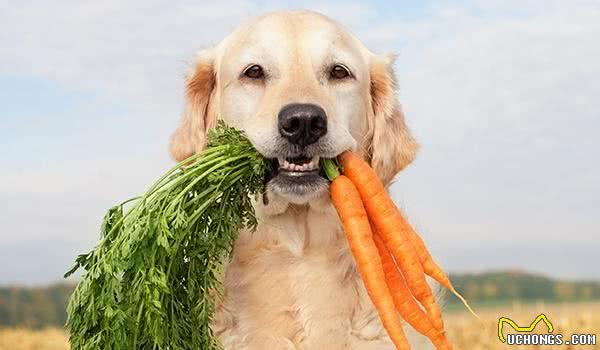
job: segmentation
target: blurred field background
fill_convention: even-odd
[[[68,338],[66,334],[62,329],[54,328],[49,328],[41,330],[34,330],[23,328],[7,328],[3,329],[0,329],[0,350],[58,350],[69,349],[68,342]]]
[[[599,345],[593,346],[510,346],[500,343],[497,332],[498,318],[508,317],[521,326],[527,326],[541,313],[545,313],[555,328],[555,333],[563,334],[565,339],[576,333],[600,333],[600,282],[556,280],[539,275],[518,271],[500,271],[476,274],[454,274],[450,276],[457,287],[470,301],[483,320],[478,320],[464,310],[457,300],[450,297],[446,300],[446,313],[445,318],[449,335],[457,350],[544,349],[597,349]],[[64,310],[70,294],[74,286],[70,284],[57,284],[44,287],[0,287],[0,350],[57,350],[68,349],[68,338],[62,327],[66,318]],[[543,334],[547,331],[546,326],[539,323],[535,330]],[[505,324],[504,330],[505,334],[515,332]]]
[[[481,322],[466,312],[458,311],[448,313],[445,319],[451,341],[457,350],[499,350],[504,349],[521,350],[530,349],[543,350],[599,349],[600,345],[573,346],[569,345],[553,346],[524,346],[508,345],[500,342],[498,338],[498,321],[500,317],[510,317],[518,326],[527,327],[540,313],[544,313],[555,328],[553,334],[564,334],[563,340],[568,339],[573,334],[597,334],[600,330],[600,302],[588,303],[563,303],[549,304],[542,302],[531,304],[523,304],[516,302],[511,305],[483,308],[478,308],[478,314],[482,318]],[[547,328],[542,322],[535,327],[535,333],[547,333]],[[515,333],[508,325],[504,325],[504,334]]]
[[[477,320],[471,315],[462,311],[454,311],[447,314],[445,320],[448,327],[449,336],[456,350],[493,350],[510,349],[514,350],[537,349],[541,350],[548,349],[595,349],[599,347],[589,346],[510,346],[500,343],[497,336],[497,326],[498,318],[509,315],[518,325],[528,325],[539,313],[545,312],[555,328],[555,333],[565,334],[565,338],[575,333],[594,333],[600,331],[600,303],[595,303],[579,303],[549,304],[539,303],[532,305],[522,305],[518,303],[510,306],[479,310],[481,322]],[[39,330],[31,330],[20,328],[5,328],[0,331],[0,350],[69,350],[67,336],[64,331],[54,328]],[[536,326],[536,331],[543,333],[547,330],[543,324]],[[512,332],[505,325],[505,334]]]

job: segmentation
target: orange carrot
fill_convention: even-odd
[[[393,256],[404,277],[409,288],[416,299],[422,304],[434,326],[440,331],[444,329],[441,312],[436,302],[430,287],[425,278],[425,273],[418,255],[409,237],[410,227],[399,212],[373,169],[361,158],[350,151],[345,151],[338,158],[343,168],[343,174],[348,177],[358,190],[364,206],[372,223],[378,232]]]
[[[399,226],[397,230],[407,235],[408,238],[414,247],[424,272],[435,280],[441,285],[451,291],[465,306],[475,317],[480,318],[472,309],[462,295],[456,290],[447,276],[441,268],[433,259],[421,237],[416,232],[404,217],[398,208],[393,203],[386,194],[391,205],[390,210],[396,211],[394,215],[398,218],[397,223]],[[344,173],[354,182],[360,172],[370,171],[375,178],[370,180],[380,183],[375,187],[383,188],[383,186],[374,172],[367,163],[357,156],[348,151],[343,154],[346,163],[350,164]],[[365,206],[369,212],[369,204],[365,202]],[[357,186],[360,192],[362,186]],[[361,191],[361,196],[364,194]]]
[[[381,237],[377,234],[375,229],[372,228],[374,234],[373,238],[381,258],[386,281],[393,298],[397,310],[403,318],[418,332],[428,337],[437,349],[450,349],[452,348],[447,339],[441,331],[435,328],[430,320],[417,303],[407,286],[404,278],[398,270],[394,261]]]
[[[410,348],[404,333],[401,321],[396,312],[393,298],[386,283],[381,260],[372,237],[372,233],[366,211],[362,204],[359,193],[354,185],[347,177],[340,175],[333,180],[330,187],[332,201],[337,211],[341,221],[357,266],[369,295],[378,312],[380,318],[392,341],[398,350],[409,350]]]
[[[480,318],[471,308],[464,298],[453,286],[450,280],[439,265],[434,261],[425,244],[421,237],[416,232],[413,228],[409,226],[408,234],[411,241],[416,250],[424,270],[424,272],[435,280],[441,285],[451,291],[465,306],[475,317]]]

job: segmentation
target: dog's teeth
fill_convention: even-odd
[[[308,162],[308,167],[310,170],[314,170],[314,169],[318,168],[319,161],[319,157],[318,156],[314,156],[316,157],[313,157],[309,164]]]
[[[279,164],[281,169],[294,172],[301,172],[312,171],[318,169],[320,157],[315,156],[308,162],[301,164],[296,164],[290,162],[284,158],[280,157],[278,158]]]

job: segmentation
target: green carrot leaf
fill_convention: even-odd
[[[269,164],[255,149],[242,132],[221,123],[209,131],[206,149],[178,164],[153,184],[145,194],[127,201],[108,210],[100,229],[101,239],[91,253],[79,255],[73,267],[65,274],[66,278],[78,270],[83,269],[82,278],[69,302],[67,325],[72,349],[91,350],[161,349],[168,350],[190,349],[215,350],[221,348],[210,327],[222,288],[222,270],[240,230],[245,228],[255,230],[257,223],[252,204],[253,197],[264,192],[264,175]]]

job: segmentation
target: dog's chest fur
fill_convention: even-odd
[[[260,223],[256,233],[242,232],[235,246],[233,258],[227,269],[225,280],[225,299],[218,312],[214,328],[226,349],[394,349],[383,329],[356,271],[352,257],[335,211],[327,201],[315,202],[309,206],[301,207],[289,206],[282,212],[273,215],[273,208],[257,206]]]

